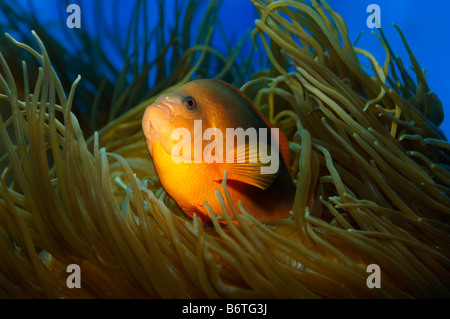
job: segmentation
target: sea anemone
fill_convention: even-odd
[[[191,48],[183,47],[177,61],[182,62],[184,71],[160,76],[163,83],[144,94],[146,69],[136,73],[128,87],[126,77],[119,77],[111,86],[122,98],[106,111],[114,113],[103,127],[88,137],[73,109],[82,80],[78,76],[67,95],[38,32],[32,32],[38,50],[7,36],[18,47],[32,54],[41,63],[34,86],[30,82],[28,62],[23,64],[21,81],[1,55],[1,98],[9,104],[12,115],[6,119],[0,116],[0,136],[5,152],[0,158],[0,296],[18,298],[146,298],[360,298],[449,297],[450,244],[449,227],[449,144],[438,127],[443,117],[442,105],[437,97],[429,91],[423,72],[403,38],[416,78],[415,82],[406,71],[400,58],[395,57],[383,33],[378,36],[386,52],[386,59],[381,66],[372,55],[350,43],[344,21],[324,2],[252,0],[259,14],[252,37],[270,62],[269,69],[256,70],[241,88],[272,123],[284,131],[290,139],[291,161],[290,170],[297,187],[291,218],[258,221],[245,208],[245,204],[234,207],[227,190],[226,177],[217,193],[226,225],[221,225],[211,210],[212,223],[202,223],[198,217],[188,218],[161,187],[146,149],[140,125],[144,109],[159,95],[183,84],[194,76],[212,76],[201,70],[212,56],[220,56],[209,44],[210,33],[205,32]],[[82,272],[81,289],[70,289],[67,285],[67,265],[78,264]],[[379,265],[381,272],[381,288],[368,288],[369,264]],[[232,66],[224,60],[216,74],[222,79]],[[358,54],[371,62],[373,76],[359,63]],[[117,111],[129,97],[130,107]],[[94,97],[84,101],[99,106]]]

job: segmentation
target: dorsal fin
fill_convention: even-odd
[[[245,94],[236,87],[228,83],[218,79],[215,79],[218,83],[222,84],[229,88],[246,100],[246,101],[260,117],[266,124],[270,128],[275,128],[263,114]],[[279,136],[274,138],[279,141],[279,147],[283,160],[288,168],[290,164],[289,141],[284,133],[279,129]]]

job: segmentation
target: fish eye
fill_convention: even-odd
[[[190,96],[188,96],[187,98],[186,96],[184,103],[187,109],[191,111],[195,110],[197,108],[197,104],[194,98]]]

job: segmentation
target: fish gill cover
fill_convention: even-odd
[[[67,13],[62,12],[60,22],[40,22],[30,2],[1,2],[2,31],[9,33],[0,42],[1,53],[0,198],[0,296],[16,298],[207,298],[358,298],[449,297],[449,183],[449,144],[439,127],[444,118],[441,102],[429,87],[418,62],[398,27],[408,57],[397,56],[380,28],[372,37],[385,49],[384,61],[379,61],[369,52],[350,42],[345,21],[324,1],[251,1],[257,13],[252,34],[231,43],[226,24],[218,19],[219,2],[178,1],[173,8],[162,1],[134,1],[128,12],[118,5],[104,10],[103,1],[94,2],[98,9],[91,27],[73,32],[63,28],[65,41],[52,35],[52,23],[66,25]],[[236,207],[230,198],[225,177],[217,193],[225,226],[218,223],[216,212],[210,211],[212,223],[203,223],[198,217],[188,218],[162,188],[147,151],[141,128],[142,112],[161,94],[170,92],[194,78],[218,78],[239,86],[273,125],[280,128],[290,140],[291,159],[289,170],[297,189],[290,219],[256,220],[243,204]],[[76,264],[82,270],[82,287],[69,289],[67,267]],[[381,288],[369,289],[367,266],[377,264],[382,274]],[[107,18],[127,19],[125,33]],[[146,14],[156,10],[157,22],[153,25]],[[406,70],[408,58],[413,72]],[[247,49],[254,44],[258,51]]]

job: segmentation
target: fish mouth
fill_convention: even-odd
[[[173,121],[175,118],[175,114],[173,108],[169,105],[163,103],[157,102],[155,103],[154,103],[149,107],[153,107],[159,109],[169,121]]]
[[[162,117],[162,112],[165,118],[167,113],[166,114],[163,107],[157,107],[153,108],[154,104],[150,106],[146,110],[143,117],[142,124],[143,133],[146,140],[149,152],[151,156],[153,156],[152,152],[152,148],[153,142],[157,141],[161,142],[161,138],[158,130],[155,121],[158,121],[157,116],[155,119],[155,110],[158,114],[159,112],[158,117]]]
[[[149,147],[148,148],[149,151],[151,156],[153,156],[152,152],[153,146],[153,142],[160,142],[161,144],[161,139],[159,134],[155,127],[150,123],[150,125],[146,135],[147,142]]]

